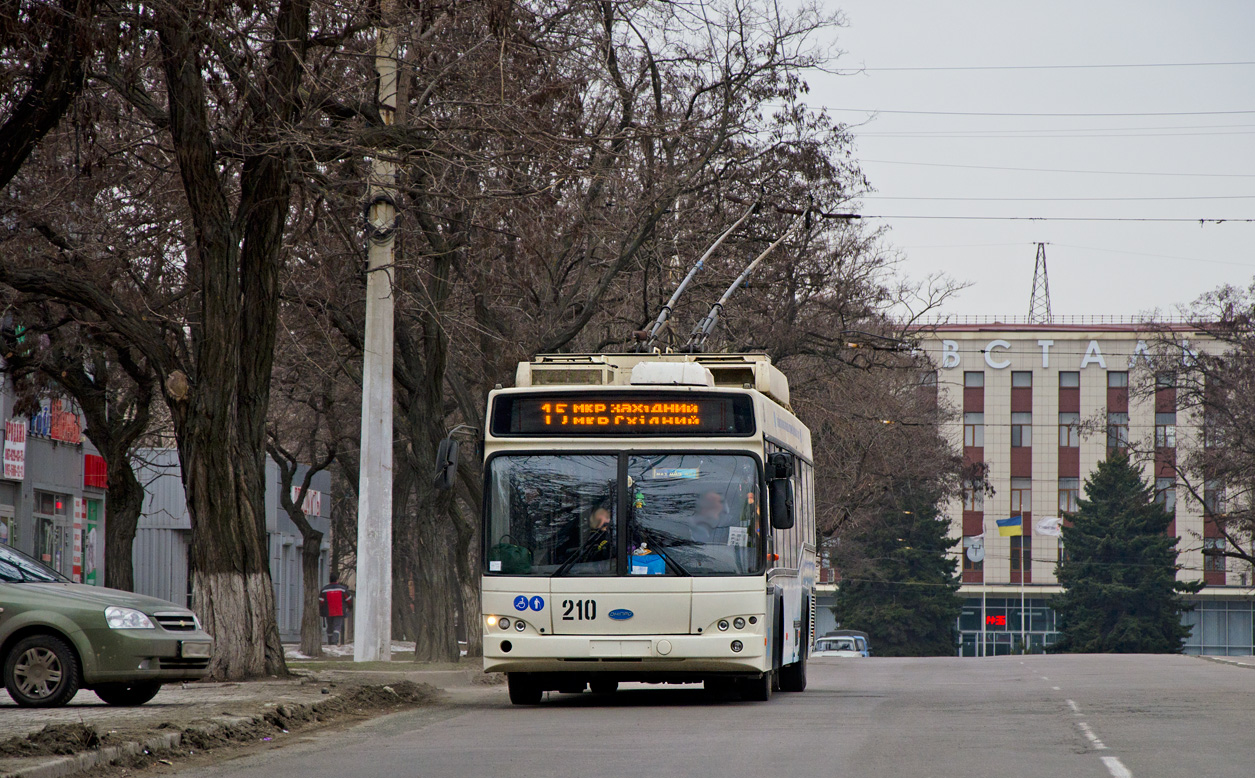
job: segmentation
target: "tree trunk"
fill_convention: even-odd
[[[105,586],[128,591],[134,591],[133,568],[133,546],[144,495],[144,489],[137,479],[128,459],[124,458],[121,463],[106,459],[108,494],[107,502],[108,512],[105,524]]]
[[[233,439],[232,430],[215,422],[215,414],[203,411],[188,415],[178,442],[189,512],[193,515],[190,555],[193,586],[193,607],[208,632],[215,637],[214,656],[209,669],[212,678],[236,679],[266,675],[287,674],[275,616],[274,592],[268,564],[264,509],[264,468],[252,447],[239,446]]]
[[[302,544],[303,605],[300,650],[305,656],[316,658],[322,655],[322,631],[319,610],[321,544],[324,534],[311,528],[308,533],[302,527]]]

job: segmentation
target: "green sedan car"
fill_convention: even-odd
[[[0,660],[5,688],[18,705],[28,707],[52,707],[66,704],[82,688],[90,689],[110,705],[140,705],[154,698],[163,683],[202,678],[207,675],[213,644],[191,611],[164,600],[112,589],[72,583],[62,575],[10,547],[0,545]]]

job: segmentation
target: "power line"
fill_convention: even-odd
[[[993,131],[919,131],[861,132],[857,134],[859,138],[875,137],[897,138],[992,139],[1116,138],[1202,137],[1211,137],[1255,134],[1255,130],[1241,130],[1218,132],[1151,132],[1135,133],[1113,132],[1091,132],[1072,134],[1059,134],[1062,130],[1054,132],[997,130]],[[1039,134],[1008,134],[1017,132],[1036,132]]]
[[[1255,110],[1196,111],[1168,112],[1044,112],[975,112],[953,111],[929,111],[885,109],[841,108],[827,107],[829,111],[877,114],[927,115],[938,116],[973,116],[996,117],[1134,117],[1161,116],[1200,116],[1223,115],[1244,115],[1255,114]]]
[[[974,221],[1031,221],[1102,222],[1177,223],[1220,224],[1228,222],[1239,223],[1255,223],[1255,218],[1218,218],[1202,217],[1198,218],[1178,217],[1063,217],[1041,216],[1016,216],[926,215],[919,214],[903,215],[872,215],[858,214],[848,218],[867,219],[920,219]]]
[[[1011,70],[1063,70],[1086,69],[1125,69],[1187,67],[1218,67],[1255,65],[1255,61],[1229,61],[1227,62],[1184,62],[1162,63],[1117,63],[1038,65],[998,65],[976,66],[896,66],[861,68],[850,72],[913,72],[936,71],[988,71]]]
[[[873,159],[862,159],[861,162],[868,163],[932,167],[1005,171],[1111,175],[1174,177],[1255,178],[1255,174],[1229,173],[1202,173],[1115,171],[1071,169],[1054,169],[952,164],[909,161],[897,161]]]
[[[901,200],[978,202],[1103,202],[1148,201],[1207,200],[1255,199],[1255,195],[1172,196],[1128,197],[966,197],[944,196],[910,196],[864,195],[859,199],[874,200]]]

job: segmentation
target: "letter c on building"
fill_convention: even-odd
[[[986,363],[990,368],[997,369],[1004,369],[1010,366],[1010,360],[1006,359],[996,361],[992,358],[994,348],[1010,349],[1011,343],[1001,339],[997,339],[989,342],[984,351],[984,358]]]

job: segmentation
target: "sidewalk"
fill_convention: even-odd
[[[1199,655],[1198,658],[1208,661],[1251,669],[1255,669],[1255,656],[1221,656]]]
[[[289,658],[289,668],[296,677],[239,682],[201,682],[167,685],[150,703],[135,707],[108,707],[90,691],[80,691],[68,706],[51,709],[26,709],[15,706],[6,693],[0,692],[0,778],[20,775],[29,778],[62,778],[125,755],[176,748],[192,750],[219,745],[262,741],[285,735],[290,729],[343,715],[377,715],[403,707],[437,703],[446,697],[442,690],[483,688],[499,682],[499,676],[484,676],[476,659],[453,665],[432,666],[403,661],[356,664],[349,659],[330,657],[326,660],[303,661]]]

